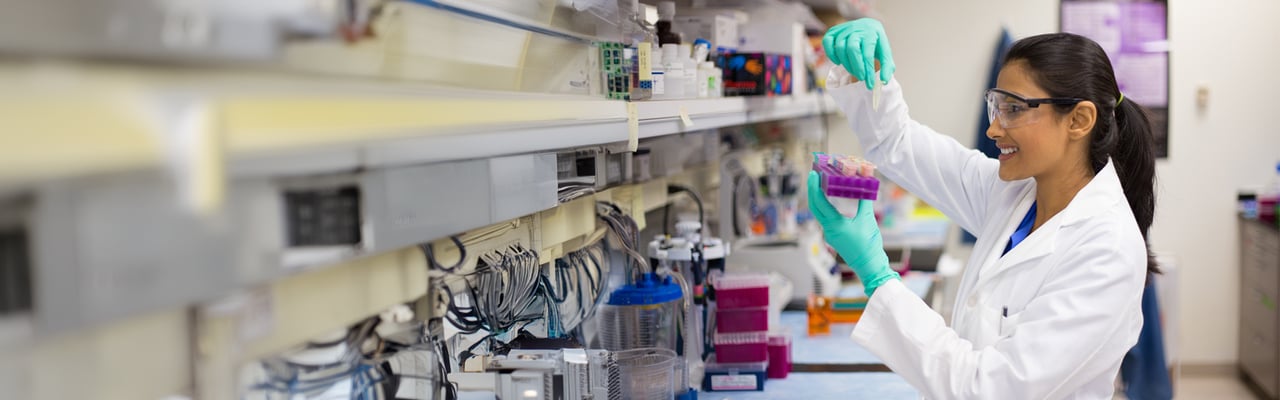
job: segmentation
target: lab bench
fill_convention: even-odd
[[[808,336],[808,316],[804,310],[788,310],[781,313],[780,322],[792,335],[792,360],[795,372],[847,372],[888,371],[879,358],[850,338],[856,324],[848,323],[835,323],[831,325],[830,335]],[[903,277],[904,286],[926,300],[934,287],[935,273],[912,272]],[[862,294],[862,285],[845,285],[837,295],[841,297],[855,297]]]
[[[707,392],[699,393],[699,400],[741,400],[774,399],[837,400],[850,400],[873,399],[879,400],[918,399],[920,394],[902,378],[898,375],[890,372],[801,372],[790,374],[786,379],[771,379],[765,382],[765,390],[756,392]]]
[[[797,399],[815,400],[900,399],[918,399],[920,394],[900,376],[889,371],[879,358],[850,338],[856,323],[832,323],[830,335],[807,336],[807,312],[798,310],[782,312],[781,324],[792,333],[792,352],[793,372],[783,379],[771,379],[765,382],[764,390],[756,392],[702,392],[698,399],[712,400]],[[935,281],[935,274],[914,272],[903,277],[903,283],[912,291],[923,298],[928,298]],[[839,296],[853,296],[862,292],[861,285],[849,285],[842,288]]]

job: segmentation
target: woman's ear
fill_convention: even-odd
[[[1097,121],[1097,108],[1096,104],[1090,101],[1082,101],[1076,105],[1068,115],[1068,134],[1070,139],[1075,140],[1085,138],[1092,130]]]

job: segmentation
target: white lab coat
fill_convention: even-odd
[[[930,307],[896,280],[877,289],[851,336],[875,355],[927,397],[937,399],[1111,399],[1122,356],[1136,343],[1142,324],[1140,302],[1146,275],[1146,247],[1111,162],[1095,176],[1062,211],[1046,222],[1006,255],[1000,254],[1035,199],[1034,179],[1006,182],[998,179],[998,162],[911,119],[896,80],[883,87],[878,111],[872,108],[872,95],[862,83],[848,84],[846,72],[838,68],[827,81],[832,95],[843,110],[865,150],[865,155],[885,176],[937,208],[978,238],[962,279],[950,328]]]

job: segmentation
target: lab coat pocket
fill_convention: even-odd
[[[1001,339],[1011,337],[1013,334],[1018,324],[1020,313],[1008,313],[1002,312],[1002,315],[999,328],[999,336]]]
[[[1002,309],[997,307],[982,306],[977,309],[977,314],[976,323],[967,339],[971,341],[976,348],[982,348],[993,345],[1002,337],[1002,326],[1003,322]]]

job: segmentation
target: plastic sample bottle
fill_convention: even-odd
[[[709,75],[713,72],[706,69],[705,65],[710,46],[709,42],[702,39],[697,39],[693,48],[692,66],[688,67],[695,71],[693,91],[696,92],[697,98],[706,98],[710,97],[710,92],[708,83]]]
[[[685,97],[689,98],[706,97],[704,96],[699,96],[698,83],[698,64],[693,57],[693,47],[689,44],[679,44],[679,57],[683,64],[683,68],[685,72]]]
[[[656,43],[651,48],[650,66],[652,81],[652,99],[658,100],[671,98],[667,92],[666,76],[666,70],[663,62],[664,58],[664,53],[656,48]]]
[[[710,97],[715,98],[722,98],[724,93],[723,84],[723,70],[715,65],[715,63],[711,61],[707,61],[703,63],[705,68],[709,68],[713,71],[708,78],[708,88]]]
[[[664,99],[681,99],[686,98],[685,87],[686,78],[683,61],[679,55],[679,45],[675,44],[666,44],[662,46],[662,67],[664,71],[664,84],[665,92]]]

